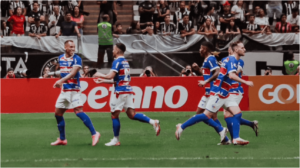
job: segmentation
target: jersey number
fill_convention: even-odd
[[[130,75],[130,69],[124,69],[125,76],[124,81],[129,81]]]

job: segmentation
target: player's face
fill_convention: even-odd
[[[65,44],[65,48],[66,52],[69,56],[72,56],[74,54],[75,50],[75,44],[73,42],[69,42]]]
[[[246,51],[246,50],[243,43],[239,43],[237,47],[236,46],[237,50],[237,54],[240,56],[244,56]]]
[[[115,46],[114,45],[113,52],[113,57],[116,58],[118,53],[119,53],[119,49]]]
[[[199,52],[202,58],[203,56],[204,58],[206,51],[207,53],[207,47],[201,45]]]

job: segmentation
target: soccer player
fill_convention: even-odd
[[[238,105],[235,100],[229,99],[229,91],[233,80],[238,82],[243,83],[249,86],[253,86],[253,81],[246,81],[238,77],[236,73],[237,69],[238,61],[242,55],[243,57],[246,51],[242,42],[239,41],[232,44],[233,55],[226,57],[226,59],[223,59],[221,67],[220,72],[211,89],[210,97],[207,103],[206,108],[203,114],[197,115],[188,120],[186,125],[182,124],[178,124],[175,134],[178,140],[185,128],[192,125],[202,121],[206,121],[210,119],[213,115],[215,113],[223,106],[227,111],[233,114],[233,117],[226,118],[227,125],[231,124],[232,128],[231,130],[229,129],[233,136],[233,144],[238,145],[246,145],[250,142],[239,137],[240,121],[242,114]]]
[[[243,88],[239,82],[233,81],[231,88],[229,91],[230,97],[236,101],[238,105],[239,105],[243,97],[244,92]],[[258,135],[258,122],[259,121],[255,120],[252,122],[248,120],[242,118],[241,117],[240,122],[241,125],[245,125],[251,127],[254,131],[257,137]],[[237,73],[240,78],[242,78],[243,68],[244,66],[244,62],[241,58],[240,60],[239,58],[238,63]],[[229,112],[224,109],[224,116],[225,120],[229,117],[233,117],[233,115]],[[230,55],[232,55],[232,52],[231,45],[228,49],[229,56]],[[231,127],[229,123],[228,129],[231,129]],[[232,132],[231,130],[230,132]],[[232,138],[232,135],[231,136]]]
[[[120,124],[119,115],[123,108],[125,109],[127,116],[131,119],[151,124],[156,132],[157,137],[160,133],[160,124],[159,120],[155,120],[151,119],[145,115],[140,113],[136,113],[134,109],[133,94],[132,87],[129,85],[131,80],[130,73],[130,67],[128,61],[124,57],[124,53],[126,50],[126,46],[121,43],[116,43],[113,49],[113,55],[115,59],[112,65],[111,71],[106,75],[102,74],[98,74],[99,79],[95,79],[95,83],[114,83],[115,87],[115,93],[110,103],[111,110],[111,114],[113,126],[114,138],[109,142],[104,145],[109,146],[119,146],[120,144],[119,136],[120,130]]]
[[[209,98],[210,90],[211,85],[212,87],[212,81],[217,78],[218,75],[220,70],[219,69],[216,58],[212,55],[209,54],[213,51],[213,44],[209,42],[203,42],[200,47],[200,55],[205,58],[202,68],[203,74],[205,81],[199,81],[199,86],[205,87],[205,94],[201,99],[198,106],[197,110],[197,114],[191,118],[181,125],[182,124],[178,124],[177,127],[179,130],[179,126],[182,130],[192,125],[201,118],[203,122],[210,126],[212,126],[221,137],[221,143],[225,138],[227,142],[228,140],[227,136],[226,138],[227,128],[223,128],[221,124],[217,118],[217,114],[215,113],[208,113],[204,114],[205,109],[207,102]],[[175,133],[177,140],[181,139],[180,138],[181,130],[180,135],[177,129]]]
[[[60,133],[60,137],[54,142],[50,144],[54,146],[59,145],[67,145],[67,141],[65,137],[65,123],[63,115],[67,109],[74,109],[75,114],[78,116],[89,129],[91,133],[92,137],[92,146],[95,146],[98,142],[100,137],[100,133],[96,131],[90,119],[83,111],[83,103],[80,98],[81,93],[80,90],[80,75],[79,71],[82,66],[82,60],[78,55],[74,54],[75,50],[75,43],[71,40],[67,40],[64,45],[65,49],[65,54],[60,55],[58,59],[59,62],[61,79],[55,82],[54,88],[62,88],[59,96],[56,103],[55,117],[56,117],[58,129]]]

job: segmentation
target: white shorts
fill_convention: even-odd
[[[73,92],[61,92],[56,102],[55,108],[67,109],[74,109],[74,108],[83,106],[84,103],[83,102],[81,99],[81,92],[71,91]]]
[[[125,111],[128,109],[126,108],[130,108],[134,109],[133,96],[132,94],[119,94],[117,97],[117,94],[114,94],[112,97],[111,101],[110,102],[111,112],[120,111],[122,111],[124,107]]]
[[[239,105],[243,97],[243,94],[239,93],[240,94],[230,94],[229,98],[230,96],[231,98],[231,99],[235,100],[238,105]]]
[[[203,96],[202,97],[198,105],[198,108],[205,109],[206,107],[206,105],[209,99],[209,97]]]
[[[235,106],[239,106],[238,105],[235,99],[229,96],[229,97],[224,99],[219,97],[220,96],[215,95],[214,96],[210,96],[210,97],[207,103],[206,108],[208,110],[215,113],[216,112],[222,107],[225,109],[229,107]]]

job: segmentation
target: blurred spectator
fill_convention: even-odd
[[[89,72],[89,66],[85,65],[84,67],[83,65],[83,74],[81,74],[81,76],[82,78],[86,78],[91,77],[91,76]]]
[[[244,34],[245,33],[246,33],[250,35],[250,36],[254,34],[257,34],[261,32],[260,26],[254,23],[255,17],[255,15],[251,14],[249,18],[249,22],[246,27],[247,28],[242,30]]]
[[[43,1],[41,0],[36,0],[38,1],[34,0],[29,0],[26,2],[25,0],[24,3],[27,8],[27,12],[28,14],[33,10],[34,6],[34,2],[37,2],[38,4],[38,10],[43,14],[45,13],[43,12],[47,13],[46,12],[45,10],[44,12],[43,5]]]
[[[260,10],[259,13],[259,17],[255,17],[254,23],[260,26],[260,27],[262,31],[263,32],[261,33],[266,32],[266,34],[271,34],[271,31],[269,25],[269,20],[265,15],[264,10]]]
[[[198,64],[194,62],[192,65],[192,69],[195,74],[200,76],[204,75],[202,73],[202,71]],[[229,46],[229,48],[230,48],[230,47]]]
[[[285,16],[288,16],[292,14],[292,9],[297,8],[298,7],[296,2],[294,1],[288,1],[284,3],[283,8],[282,14],[283,13],[287,15]]]
[[[211,20],[211,24],[215,26],[216,24],[217,26],[217,18],[215,14],[215,7],[213,6],[209,6],[208,8],[208,12],[207,13],[204,17],[205,19],[209,18]]]
[[[38,2],[33,2],[33,8],[28,15],[29,16],[28,21],[30,23],[35,23],[35,19],[38,19],[42,22],[46,21],[45,20],[45,15],[44,17],[42,13],[39,9],[39,5]]]
[[[278,21],[275,27],[275,32],[280,33],[288,33],[292,31],[292,27],[290,23],[286,22],[287,19],[286,14],[282,14],[280,18],[280,19],[279,23]]]
[[[230,9],[230,4],[227,0],[223,5],[223,14],[221,14],[219,19],[221,24],[220,25],[220,29],[222,33],[225,33],[226,31],[227,25],[231,22],[229,21],[234,19],[234,15],[231,14]]]
[[[253,11],[254,9],[253,13],[257,16],[256,14],[258,14],[258,8],[264,10],[264,13],[267,13],[266,8],[268,1],[261,1],[253,0],[253,5],[252,3],[253,7]]]
[[[166,16],[170,14],[170,12],[169,8],[167,2],[168,1],[161,0],[160,1],[158,6],[157,4],[158,16],[158,21],[159,23],[164,22],[165,15]]]
[[[296,75],[300,75],[299,71],[300,73],[300,66],[297,67],[297,71]]]
[[[183,1],[181,1],[180,4],[179,10],[175,12],[175,14],[173,18],[173,23],[177,26],[175,27],[179,28],[179,23],[182,23],[183,19],[183,18],[185,15],[189,16],[189,18],[192,22],[192,18],[190,12],[185,6],[185,2]]]
[[[79,7],[78,6],[74,6],[73,13],[72,17],[71,15],[71,20],[75,22],[76,22],[76,23],[78,27],[78,31],[79,29],[80,34],[83,34],[83,30],[82,30],[84,19],[84,17],[80,11]]]
[[[130,29],[125,33],[130,34],[142,34],[147,32],[147,28],[143,29],[142,31],[141,29],[141,27],[140,24],[141,26],[140,22],[136,21],[132,21],[131,24],[131,25]],[[144,24],[145,26],[146,27],[146,24]]]
[[[49,20],[48,26],[49,28],[49,34],[50,36],[54,36],[58,34],[60,29],[61,24],[64,20],[64,18],[60,13],[60,9],[58,5],[55,5],[53,8],[54,13],[50,15]]]
[[[298,60],[295,60],[293,52],[289,52],[287,55],[287,59],[284,63],[285,70],[288,75],[292,75],[296,74],[297,70],[297,69],[299,65],[300,64]]]
[[[54,7],[57,6],[58,6],[60,13],[61,16],[64,16],[64,7],[61,3],[61,1],[49,1],[49,4],[47,10],[47,15],[51,16],[52,15],[54,14]]]
[[[18,7],[22,8],[21,9],[21,15],[27,16],[26,15],[26,9],[24,3],[21,1],[11,1],[10,4],[10,8],[9,12],[10,16],[14,15],[14,10]]]
[[[146,0],[139,5],[140,23],[152,22],[153,21],[152,18],[155,10],[154,7],[153,3],[148,0]],[[141,28],[145,28],[143,25]]]
[[[1,27],[0,34],[2,38],[5,36],[10,36],[10,28],[9,28],[4,20],[1,20]]]
[[[272,69],[270,67],[266,67],[268,68],[266,69],[264,75],[267,76],[272,76]]]
[[[47,25],[46,27],[45,23],[41,23],[39,19],[40,18],[35,18],[35,23],[30,25],[30,29],[29,34],[30,37],[38,37],[36,38],[41,39],[39,38],[47,35]]]
[[[277,20],[278,22],[279,20],[279,19],[282,13],[282,4],[281,0],[277,0],[275,1],[269,1],[268,4],[267,15],[268,13],[269,21],[270,25],[273,25],[274,16],[274,12]]]
[[[14,73],[14,69],[12,68],[8,68],[7,71],[7,75],[4,77],[7,79],[12,78],[16,78],[15,74]]]
[[[233,6],[231,10],[231,12],[234,16],[235,18],[235,22],[236,26],[240,29],[243,29],[245,24],[246,16],[250,15],[250,13],[246,13],[245,9],[243,7],[243,0],[238,0],[236,5]]]
[[[195,25],[202,24],[197,22],[203,22],[201,21],[203,18],[203,16],[201,12],[202,11],[201,7],[201,3],[200,0],[191,0],[193,1],[189,1],[190,5],[190,12],[192,19],[192,20]]]
[[[72,13],[75,6],[78,6],[81,11],[83,11],[83,7],[82,3],[84,3],[80,0],[68,0],[67,3],[68,11]]]
[[[98,19],[98,23],[103,22],[103,20],[102,19],[104,14],[107,14],[108,15],[110,19],[110,23],[113,24],[113,11],[116,10],[115,3],[114,1],[101,0],[97,0],[97,4],[101,5],[100,6],[100,11]]]
[[[214,43],[215,36],[219,33],[218,32],[214,25],[212,25],[211,20],[210,18],[207,18],[203,26],[199,28],[197,33],[199,34],[206,35],[206,36],[210,42]]]
[[[116,31],[113,32],[113,36],[118,38],[119,36],[117,35],[121,35],[126,33],[124,32],[123,32],[122,28],[122,24],[121,23],[117,23],[116,26]]]
[[[13,22],[12,27],[11,35],[16,36],[24,36],[24,23],[26,20],[24,15],[22,15],[22,8],[20,7],[16,7],[14,11],[14,14],[6,21],[11,22]]]
[[[5,17],[5,18],[10,16],[10,2],[8,1],[0,1],[1,11],[1,17]],[[12,12],[14,9],[13,7],[13,9]]]
[[[50,75],[47,74],[50,73],[50,68],[49,67],[45,67],[43,71],[43,73],[41,77],[39,78],[56,78],[54,76]]]
[[[183,37],[185,41],[186,43],[186,38],[184,37],[189,36],[195,34],[195,31],[194,26],[192,22],[192,21],[189,20],[189,15],[184,15],[183,18],[183,22],[181,23],[179,23],[179,27],[178,31],[180,32],[182,38]]]
[[[166,15],[164,21],[165,22],[161,22],[159,28],[159,33],[165,35],[172,35],[176,33],[176,28],[175,24],[170,22],[170,15]]]
[[[259,17],[259,13],[261,9],[259,6],[257,6],[254,8],[254,12],[253,12],[255,16],[255,17]]]
[[[140,74],[140,77],[154,77],[158,76],[154,71],[152,67],[151,66],[147,66],[143,72],[143,73]]]
[[[153,22],[148,22],[145,24],[140,24],[142,25],[146,25],[146,28],[143,30],[146,30],[145,34],[147,34],[151,36],[154,34],[154,27]]]
[[[97,25],[98,29],[98,45],[99,43],[98,52],[98,58],[96,66],[93,66],[100,68],[103,63],[103,59],[106,51],[108,59],[108,65],[112,65],[110,64],[112,63],[114,58],[113,57],[112,50],[113,52],[113,40],[112,25],[109,21],[110,19],[108,14],[104,14],[102,20],[104,21],[102,22],[101,22]]]
[[[299,9],[297,8],[293,8],[292,10],[292,14],[288,15],[287,18],[287,22],[289,22],[294,30],[294,27],[296,27],[300,25]]]
[[[229,40],[231,40],[236,36],[234,35],[240,34],[240,31],[239,26],[238,28],[235,24],[235,21],[233,20],[231,20],[227,28],[226,29],[226,34],[229,38]]]
[[[62,22],[61,25],[59,33],[56,36],[56,38],[62,35],[63,36],[73,36],[77,34],[78,37],[81,37],[81,34],[79,32],[76,22],[75,22],[71,20],[71,16],[72,16],[70,12],[66,12],[65,21]]]
[[[197,76],[193,71],[192,73],[192,69],[191,65],[186,65],[185,69],[182,70],[180,74],[180,76],[184,77],[189,76]]]

